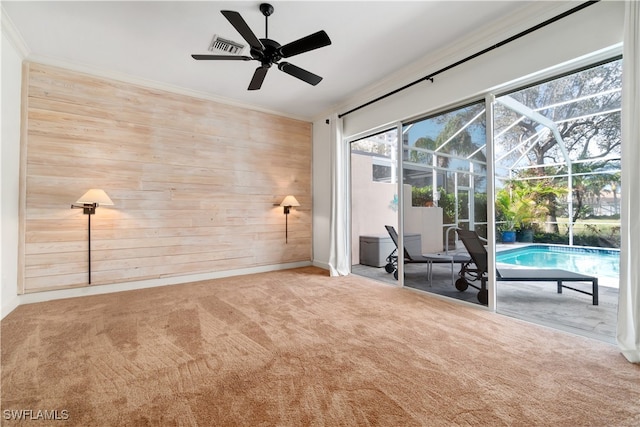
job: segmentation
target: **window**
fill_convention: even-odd
[[[404,125],[403,130],[404,157],[403,161],[404,183],[412,186],[412,206],[437,206],[443,208],[443,234],[449,227],[456,226],[478,230],[485,237],[486,235],[486,135],[484,103],[475,103],[470,105],[436,115]],[[456,239],[451,232],[449,238]]]
[[[542,243],[566,243],[587,246],[602,246],[620,248],[620,182],[621,130],[620,125],[622,60],[616,60],[496,98],[495,114],[496,182],[498,193],[508,191],[513,197],[514,191],[527,192],[534,195],[540,208],[538,214],[532,215],[529,224],[537,234],[536,241]],[[497,220],[504,221],[504,215]]]

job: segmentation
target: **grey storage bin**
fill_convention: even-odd
[[[375,267],[384,267],[387,263],[386,259],[389,255],[395,249],[395,245],[389,235],[374,235],[360,236],[359,244],[360,264]],[[410,251],[414,251],[421,254],[421,236],[418,234],[407,234],[405,237],[405,246]]]

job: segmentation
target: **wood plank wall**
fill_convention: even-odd
[[[115,203],[114,207],[99,207],[91,219],[92,285],[214,272],[311,260],[311,123],[34,63],[25,63],[23,99],[23,196],[21,221],[25,235],[20,253],[23,293],[88,285],[87,218],[80,209],[70,209],[70,205],[90,188],[103,188]],[[294,194],[302,206],[293,209],[288,219],[289,237],[285,246],[285,219],[282,208],[276,205],[288,194]]]

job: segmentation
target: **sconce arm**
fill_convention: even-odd
[[[91,203],[87,204],[71,204],[71,208],[74,209],[83,209],[83,214],[85,214],[90,215],[95,214],[95,209],[100,205],[97,203]]]

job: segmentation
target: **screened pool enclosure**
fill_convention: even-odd
[[[620,124],[621,102],[621,59],[496,98],[494,117],[495,172],[497,201],[510,201],[505,207],[498,204],[497,218],[502,228],[510,215],[515,217],[519,229],[533,229],[539,242],[586,246],[620,248],[620,187],[621,139]]]

